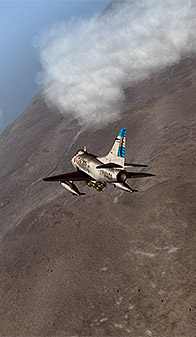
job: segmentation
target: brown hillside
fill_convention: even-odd
[[[43,102],[42,97],[36,97],[25,113],[11,126],[5,130],[0,139],[0,223],[1,238],[0,249],[0,336],[125,336],[194,337],[196,329],[195,323],[196,309],[195,227],[196,211],[196,158],[195,154],[196,128],[196,62],[194,58],[184,60],[176,66],[171,67],[128,89],[126,110],[121,120],[95,132],[87,131],[81,133],[71,148],[68,147],[79,130],[75,122],[62,117],[57,111],[50,111]],[[110,188],[100,194],[80,184],[80,189],[87,192],[86,196],[77,199],[56,184],[44,183],[41,178],[50,174],[72,169],[70,162],[71,156],[78,147],[86,144],[92,153],[103,154],[107,152],[119,127],[126,127],[128,131],[127,161],[143,162],[149,164],[151,172],[155,173],[156,177],[144,180],[130,181],[130,185],[141,190],[136,194],[130,194]]]

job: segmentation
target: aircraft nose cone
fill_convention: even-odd
[[[72,157],[71,161],[73,166],[76,167],[76,164],[75,157],[76,156]]]

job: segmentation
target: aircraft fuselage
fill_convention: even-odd
[[[104,182],[108,183],[112,183],[117,181],[117,176],[119,172],[119,169],[103,168],[105,169],[97,169],[97,166],[103,164],[98,158],[91,154],[87,153],[84,153],[80,154],[76,154],[72,159],[72,163],[74,167],[86,173],[96,181]]]
[[[52,176],[47,177],[42,180],[47,181],[56,181],[60,182],[61,186],[63,187],[73,194],[79,196],[85,194],[80,192],[78,188],[75,184],[76,181],[82,181],[86,183],[88,187],[92,187],[99,191],[103,191],[107,184],[111,184],[115,187],[128,192],[134,192],[138,191],[129,186],[126,179],[148,177],[153,176],[153,174],[144,172],[135,172],[127,171],[126,168],[131,166],[136,167],[146,167],[146,165],[138,164],[134,163],[128,164],[125,161],[125,157],[126,151],[125,147],[126,139],[126,128],[121,128],[117,136],[114,141],[113,145],[111,149],[107,155],[102,157],[98,157],[94,155],[87,152],[86,147],[79,150],[72,158],[72,165],[76,168],[76,172],[70,172]]]

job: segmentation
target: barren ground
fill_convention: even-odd
[[[184,61],[127,90],[127,101],[126,110],[121,120],[95,132],[86,131],[80,134],[72,147],[68,150],[70,144],[79,130],[75,123],[63,118],[58,112],[48,110],[41,97],[35,97],[27,110],[0,136],[0,230],[1,234],[0,253],[0,336],[71,336],[196,337],[196,276],[195,257],[196,237],[195,230],[196,208],[196,158],[195,154],[196,130],[196,63],[194,58]],[[154,178],[130,181],[130,185],[141,190],[135,195],[109,188],[100,194],[80,184],[80,189],[87,192],[86,197],[76,198],[64,190],[57,183],[43,183],[41,178],[55,172],[59,173],[71,169],[70,158],[79,146],[86,144],[89,150],[100,155],[107,152],[119,127],[128,128],[127,161],[143,162],[149,164],[149,170],[157,175]]]

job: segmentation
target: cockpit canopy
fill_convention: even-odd
[[[76,154],[77,155],[81,155],[85,153],[84,149],[79,149]]]

